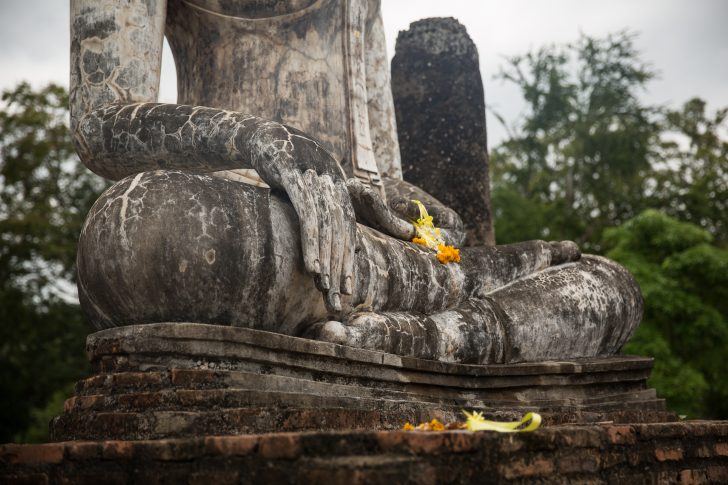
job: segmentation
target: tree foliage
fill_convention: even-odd
[[[652,356],[656,359],[651,382],[667,400],[672,409],[693,417],[728,417],[728,365],[725,359],[728,354],[728,251],[711,244],[713,237],[705,230],[691,223],[681,222],[658,211],[648,210],[619,227],[605,230],[604,246],[609,249],[607,256],[625,265],[638,280],[645,300],[645,316],[635,336],[625,348],[625,352]]]
[[[492,150],[493,196],[499,243],[538,238],[574,240],[588,250],[599,251],[602,229],[617,226],[648,208],[659,208],[670,214],[703,227],[714,235],[719,245],[728,241],[726,222],[728,218],[728,142],[725,137],[728,132],[727,108],[708,114],[703,100],[693,98],[677,111],[644,104],[639,97],[656,74],[640,57],[634,46],[634,34],[623,32],[600,39],[583,36],[575,43],[561,46],[549,46],[527,54],[510,58],[498,77],[519,87],[526,104],[525,114],[508,127],[510,138]]]
[[[665,140],[661,147],[661,163],[657,164],[654,176],[654,189],[650,190],[650,198],[667,213],[685,221],[691,222],[709,231],[716,238],[716,244],[725,247],[728,242],[728,107],[709,113],[705,101],[694,97],[677,110],[667,110],[663,122]]]
[[[510,138],[493,150],[492,165],[496,232],[499,243],[538,238],[575,240],[587,251],[604,252],[634,272],[646,300],[645,319],[625,351],[657,358],[651,382],[675,410],[691,416],[728,417],[728,378],[724,355],[728,355],[728,256],[726,252],[728,212],[728,108],[709,112],[704,101],[692,98],[677,110],[644,104],[639,96],[656,73],[641,60],[634,46],[634,35],[624,32],[598,39],[583,36],[573,44],[547,47],[510,59],[499,77],[518,86],[527,105],[523,116],[509,129]]]
[[[43,428],[25,431],[43,411],[51,400],[59,401],[55,393],[83,375],[87,365],[83,350],[87,328],[82,319],[76,299],[74,286],[76,243],[85,215],[103,187],[102,181],[83,167],[76,157],[67,126],[67,94],[62,87],[51,85],[37,91],[25,83],[3,93],[0,108],[0,322],[0,394],[0,442],[44,438],[47,422],[38,424]]]
[[[636,215],[644,206],[643,181],[650,168],[660,131],[655,108],[643,105],[638,96],[655,73],[645,64],[640,62],[630,34],[620,33],[599,40],[584,36],[573,44],[546,47],[525,55],[510,58],[498,77],[518,85],[526,104],[525,115],[510,128],[511,137],[493,150],[494,193],[499,243],[536,238],[569,238],[589,248],[597,244],[602,229],[622,222]],[[526,214],[534,214],[533,224],[513,224],[524,218]]]

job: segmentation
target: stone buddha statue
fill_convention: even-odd
[[[581,255],[575,243],[534,241],[508,245],[461,248],[459,263],[441,264],[432,250],[414,243],[416,199],[423,202],[448,243],[459,247],[464,239],[463,224],[457,214],[420,189],[403,181],[379,0],[71,0],[71,126],[80,159],[92,171],[115,182],[91,209],[80,237],[78,253],[79,298],[87,318],[95,328],[162,322],[195,322],[246,327],[401,355],[452,362],[487,364],[602,356],[618,352],[642,318],[642,298],[634,280],[624,268],[602,257]],[[157,103],[163,36],[172,47],[178,76],[178,104]]]

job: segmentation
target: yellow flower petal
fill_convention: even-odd
[[[424,205],[419,200],[411,200],[419,207],[420,217],[413,224],[417,235],[411,241],[429,248],[437,250],[437,259],[443,264],[447,264],[451,262],[460,262],[460,254],[458,249],[451,246],[446,245],[440,229],[434,226],[432,216],[429,215]]]

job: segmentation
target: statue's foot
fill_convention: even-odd
[[[308,328],[303,336],[309,338],[359,348],[390,353],[397,355],[449,362],[470,363],[480,363],[501,362],[503,357],[503,342],[501,329],[493,326],[494,320],[489,318],[492,314],[488,301],[472,300],[458,308],[429,315],[401,312],[357,312],[342,321],[326,321],[317,323]]]
[[[569,262],[578,261],[581,257],[581,252],[577,244],[571,241],[555,241],[549,243],[551,247],[551,265],[557,265]]]

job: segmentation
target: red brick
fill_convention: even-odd
[[[72,412],[76,406],[76,400],[77,400],[76,396],[72,396],[64,401],[63,409],[65,413]]]
[[[640,440],[648,440],[670,438],[679,438],[685,436],[687,432],[687,428],[679,423],[652,423],[650,424],[640,424],[634,426]]]
[[[64,406],[64,412],[76,412],[89,410],[98,408],[102,405],[105,398],[103,395],[87,395],[83,396],[72,397],[65,401]]]
[[[0,478],[3,484],[8,485],[41,485],[48,484],[49,480],[47,474],[43,473],[29,473],[31,474],[9,475],[0,475]]]
[[[215,455],[232,456],[246,456],[256,451],[258,444],[258,437],[253,435],[244,435],[242,436],[218,436],[206,437],[204,441],[205,449],[206,453]]]
[[[200,471],[202,472],[193,473],[189,478],[187,483],[190,485],[233,485],[239,483],[240,475],[237,471]]]
[[[505,453],[512,453],[516,452],[520,450],[524,447],[524,443],[520,436],[513,434],[509,434],[502,437],[498,442],[498,448],[500,452]]]
[[[678,461],[683,459],[683,450],[678,447],[674,447],[670,448],[657,448],[654,453],[657,460],[661,462],[668,461]]]
[[[447,437],[445,432],[422,432],[415,431],[413,432],[406,432],[406,439],[404,443],[412,453],[430,455],[444,452],[447,448]]]
[[[519,478],[551,475],[555,469],[553,461],[539,454],[534,454],[530,457],[504,462],[498,466],[499,474],[503,477],[509,480]]]
[[[610,468],[619,465],[628,461],[628,455],[629,451],[617,450],[601,450],[600,453],[601,464],[603,468]]]
[[[147,385],[157,385],[162,383],[162,375],[157,372],[124,372],[122,373],[114,374],[112,378],[113,380],[113,384],[117,386],[132,387],[136,388]]]
[[[455,431],[448,433],[448,448],[451,453],[466,453],[477,449],[482,446],[482,442],[481,438],[485,436],[483,433],[472,433],[464,431]]]
[[[705,470],[682,470],[679,475],[678,482],[682,485],[695,485],[708,483],[707,475]]]
[[[145,392],[141,393],[135,393],[125,394],[118,396],[118,406],[124,409],[128,408],[139,409],[147,409],[159,407],[162,403],[164,398],[163,394],[155,392]]]
[[[713,483],[728,483],[728,465],[717,465],[715,466],[709,466],[706,470],[709,481]]]
[[[100,457],[101,455],[101,448],[98,442],[69,442],[66,446],[68,457],[73,460],[88,460]]]
[[[602,444],[602,435],[597,428],[571,427],[567,432],[563,434],[558,442],[561,449],[564,446],[581,448],[590,447],[600,447]]]
[[[728,456],[728,443],[716,443],[714,446],[715,452],[718,456]]]
[[[610,443],[615,444],[632,444],[636,443],[636,436],[634,428],[630,426],[607,426],[606,429],[607,435]]]
[[[192,460],[199,456],[204,448],[204,444],[202,440],[186,439],[167,439],[163,440],[153,440],[136,442],[134,446],[135,450],[135,455],[154,460],[169,461]]]
[[[65,475],[61,475],[58,482],[65,485],[94,485],[98,484],[111,485],[122,485],[128,483],[128,478],[125,474],[106,470],[102,472],[80,473],[72,473]]]
[[[388,451],[399,449],[406,440],[406,434],[410,432],[400,431],[381,431],[376,433],[376,437],[378,446],[381,450]]]
[[[695,447],[691,454],[691,456],[702,458],[708,458],[713,456],[712,448],[705,444],[701,444],[700,446]]]
[[[282,433],[278,434],[272,434],[260,436],[258,451],[262,457],[270,459],[293,459],[298,457],[301,453],[301,448],[299,438],[295,433]]]
[[[170,375],[172,384],[176,386],[188,386],[192,385],[195,386],[207,384],[213,384],[219,381],[219,376],[217,372],[208,370],[176,369],[172,369]]]
[[[574,473],[589,472],[593,473],[599,470],[601,462],[600,450],[596,449],[582,449],[578,450],[567,450],[556,460],[559,472],[565,474]]]
[[[52,443],[48,444],[28,445],[17,445],[11,444],[0,447],[0,460],[10,464],[57,464],[63,462],[64,452],[64,445],[61,443]]]
[[[428,432],[420,431],[383,431],[375,434],[379,447],[383,450],[394,450],[425,454],[426,455],[442,453],[462,453],[471,451],[482,446],[482,440],[488,436],[482,433],[473,433],[461,431]]]
[[[102,443],[102,457],[105,459],[115,459],[127,460],[132,458],[134,454],[134,443],[126,441],[107,441]]]

